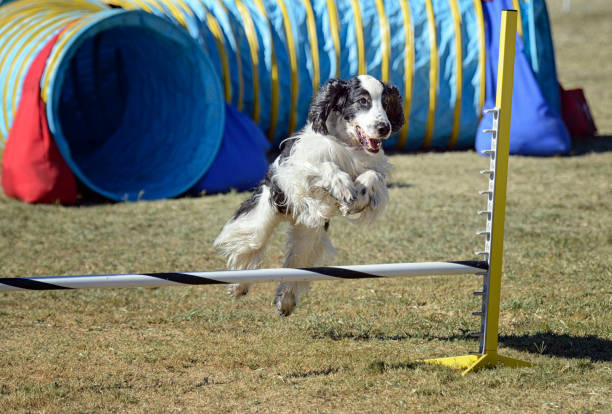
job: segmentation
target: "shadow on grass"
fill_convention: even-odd
[[[319,339],[328,338],[334,341],[348,340],[361,341],[375,340],[386,341],[401,341],[421,336],[417,335],[413,336],[405,335],[380,335],[368,332],[361,332],[357,333],[349,332],[326,332],[322,333],[313,335],[313,339]]]
[[[565,358],[588,358],[592,361],[612,361],[612,341],[592,335],[584,336],[575,336],[564,334],[549,333],[547,332],[528,335],[500,335],[499,340],[500,344],[521,351]]]
[[[368,331],[358,332],[342,332],[335,329],[333,330],[327,330],[311,335],[315,339],[319,339],[328,338],[335,341],[345,340],[364,341],[372,340],[385,341],[402,341],[412,339],[418,339],[442,341],[471,340],[475,338],[469,335],[469,330],[461,329],[459,334],[443,337],[427,334],[410,334],[406,332],[395,335],[387,335],[375,332]]]
[[[389,363],[385,361],[381,360],[375,360],[369,364],[368,369],[371,372],[380,374],[390,370],[415,369],[426,365],[423,361],[412,361],[396,363]]]
[[[595,136],[595,137],[583,139],[574,139],[572,142],[572,147],[568,155],[571,156],[580,155],[584,155],[590,153],[599,153],[612,151],[612,136]]]
[[[501,345],[521,351],[543,355],[567,358],[588,358],[592,361],[612,361],[612,341],[592,335],[586,336],[576,336],[546,332],[527,335],[501,335],[498,340]],[[337,341],[343,340],[364,341],[374,340],[383,341],[402,341],[412,339],[443,341],[472,340],[476,342],[475,338],[469,335],[468,331],[462,330],[458,334],[444,337],[432,335],[424,335],[404,333],[396,335],[385,335],[373,332],[349,332],[327,331],[312,336],[316,338],[327,338]]]
[[[320,370],[312,370],[304,372],[296,372],[285,375],[284,378],[306,378],[316,376],[324,376],[333,374],[338,372],[340,370],[337,368],[333,368],[329,368]]]
[[[398,189],[406,188],[410,188],[414,185],[408,183],[398,182],[391,182],[386,186],[389,188],[400,188]]]

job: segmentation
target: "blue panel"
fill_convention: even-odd
[[[556,70],[554,51],[550,26],[545,0],[522,0],[519,2],[522,15],[523,27],[524,52],[534,73],[539,86],[548,104],[559,114],[561,114],[561,109],[560,90]]]
[[[232,189],[244,191],[254,188],[263,178],[268,167],[266,152],[271,148],[266,138],[249,117],[241,113],[230,105],[226,105],[226,118],[222,145],[215,160],[206,174],[189,192],[195,195],[203,193],[209,194],[228,191]]]
[[[568,152],[570,148],[570,136],[562,120],[546,101],[537,83],[533,72],[525,54],[522,39],[517,35],[517,42],[515,63],[510,140],[510,154],[533,155],[542,156],[560,154]],[[487,86],[485,108],[493,108],[495,104],[499,50],[499,38],[502,9],[511,7],[511,0],[488,2],[483,4],[485,16],[489,30],[487,34],[487,49],[489,56],[487,63]],[[490,135],[482,132],[483,128],[490,128],[492,121],[491,113],[482,118],[476,137],[476,148],[479,153],[490,148]]]

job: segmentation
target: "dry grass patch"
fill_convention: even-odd
[[[537,363],[535,367],[517,370],[497,369],[462,377],[456,372],[419,363],[421,358],[465,354],[478,346],[466,333],[476,329],[477,320],[469,314],[480,306],[471,292],[479,287],[480,278],[469,276],[335,282],[318,282],[292,317],[278,318],[271,307],[274,284],[258,285],[240,302],[229,301],[221,287],[187,287],[148,289],[60,291],[0,294],[0,408],[4,411],[80,412],[85,411],[292,412],[511,411],[540,412],[545,409],[582,412],[604,411],[610,400],[612,320],[609,312],[612,276],[609,168],[612,152],[567,158],[511,158],[500,344],[503,354]],[[57,206],[29,206],[0,197],[2,240],[0,258],[5,275],[217,269],[224,265],[210,245],[231,209],[240,203],[243,193],[200,198],[68,208]],[[484,222],[475,212],[484,201],[476,192],[487,180],[476,172],[486,160],[469,152],[446,154],[395,155],[396,174],[391,187],[391,205],[373,232],[335,221],[330,230],[339,251],[338,263],[470,259],[482,241],[473,234]],[[265,265],[276,266],[282,261],[283,231],[277,233]]]

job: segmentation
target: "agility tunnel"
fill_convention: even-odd
[[[487,70],[493,27],[499,27],[499,15],[493,16],[490,9],[517,8],[522,16],[519,34],[525,39],[520,58],[533,69],[533,83],[555,114],[560,114],[560,99],[546,7],[544,1],[508,0],[434,0],[412,1],[370,0],[155,0],[106,0],[111,4],[125,8],[141,8],[169,19],[185,27],[206,49],[224,86],[226,100],[251,117],[276,144],[305,123],[308,107],[313,95],[324,81],[333,77],[347,78],[359,74],[368,73],[398,86],[405,98],[406,125],[398,135],[385,143],[387,148],[410,150],[468,148],[473,146],[487,91],[495,91],[492,77],[487,84]],[[516,105],[525,105],[521,98]],[[527,98],[532,96],[528,89]]]
[[[16,1],[0,6],[0,141],[3,147],[10,130],[16,137],[21,131],[14,123],[26,77],[37,56],[45,46],[50,50],[39,79],[30,79],[33,89],[39,81],[41,104],[49,130],[60,153],[74,175],[95,192],[115,200],[156,199],[175,196],[188,190],[202,177],[214,160],[221,143],[224,121],[223,91],[210,61],[198,43],[177,25],[144,11],[113,9],[106,4],[95,0],[53,0],[48,2],[30,1]],[[39,107],[35,103],[24,109],[22,128],[29,129]],[[4,169],[2,178],[10,181],[12,173],[19,174],[20,165],[12,169]],[[9,154],[5,154],[4,164],[9,163]]]
[[[510,153],[547,155],[569,151],[569,137],[560,118],[559,90],[546,8],[544,0],[401,0],[93,0],[36,2],[27,0],[4,3],[0,13],[0,148],[8,137],[18,108],[26,74],[39,51],[57,36],[41,76],[41,99],[50,134],[67,166],[81,182],[98,193],[115,200],[155,199],[180,195],[191,187],[193,193],[246,189],[264,175],[266,146],[245,115],[257,124],[274,146],[304,124],[312,96],[326,79],[368,73],[397,86],[404,97],[406,123],[400,133],[385,142],[385,148],[403,150],[481,148],[487,137],[478,135],[479,122],[491,123],[482,117],[482,107],[495,97],[496,39],[501,8],[520,9],[517,42],[517,86],[515,90]]]
[[[304,124],[312,97],[322,83],[333,77],[347,78],[359,74],[368,73],[397,86],[405,97],[407,123],[403,130],[387,143],[387,147],[402,149],[437,148],[441,149],[473,147],[475,133],[484,99],[484,23],[480,1],[466,0],[391,1],[375,0],[305,0],[295,1],[273,0],[106,0],[111,4],[128,9],[142,9],[167,18],[185,27],[189,33],[201,42],[213,62],[224,87],[226,100],[251,117],[264,130],[271,141],[277,144],[289,134]]]

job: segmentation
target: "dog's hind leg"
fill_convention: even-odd
[[[284,267],[297,268],[319,266],[335,255],[335,250],[326,232],[326,227],[315,228],[311,228],[301,225],[293,225],[290,230],[288,244],[288,251]],[[289,316],[294,310],[301,296],[305,295],[308,291],[310,286],[310,282],[302,281],[304,282],[284,282],[279,284],[274,300],[274,304],[278,312],[282,316]]]
[[[237,270],[254,269],[259,268],[263,260],[267,243],[280,219],[280,215],[270,201],[270,192],[268,187],[263,185],[242,204],[234,216],[224,227],[214,243],[227,258],[227,265],[229,269]],[[249,289],[249,283],[229,284],[226,290],[230,296],[238,298],[246,294]]]

